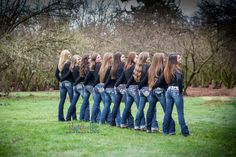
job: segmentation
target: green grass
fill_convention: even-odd
[[[0,156],[20,156],[24,157],[29,156],[53,156],[57,157],[72,156],[94,156],[98,157],[115,156],[140,156],[144,157],[148,156],[152,157],[157,156],[198,156],[236,156],[236,98],[229,98],[217,97],[213,98],[195,97],[185,97],[185,118],[190,130],[191,136],[186,138],[181,135],[177,119],[176,109],[174,109],[173,115],[176,122],[176,136],[163,136],[161,133],[153,134],[126,129],[122,129],[114,127],[110,127],[107,125],[97,126],[98,132],[94,133],[89,131],[89,123],[73,122],[74,126],[84,127],[84,131],[80,130],[80,133],[74,133],[70,123],[57,121],[57,115],[58,97],[59,93],[55,92],[23,92],[19,93],[12,93],[10,98],[0,98]],[[158,103],[157,108],[157,117],[161,128],[163,114],[160,106]],[[68,100],[65,105],[65,115],[69,104]],[[132,111],[135,116],[136,110],[134,105]],[[77,105],[78,110],[81,104],[81,99]]]

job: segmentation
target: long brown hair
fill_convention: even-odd
[[[111,71],[111,79],[115,79],[116,77],[116,72],[118,67],[121,62],[121,53],[117,52],[119,53],[115,53],[113,56],[112,66]]]
[[[71,54],[69,50],[63,50],[60,55],[58,66],[59,71],[61,72],[63,70],[64,66],[67,62],[70,62],[70,58]]]
[[[165,57],[164,53],[155,53],[153,57],[152,62],[149,68],[148,73],[148,84],[149,88],[152,88],[154,85],[159,76],[158,76],[160,71],[163,71],[164,65],[164,57]]]
[[[135,68],[133,74],[133,76],[136,82],[140,82],[141,74],[143,69],[143,65],[145,64],[147,59],[149,56],[149,52],[141,52],[139,55],[137,63],[135,64]]]
[[[112,53],[105,53],[103,57],[103,59],[99,72],[99,79],[100,83],[103,83],[104,82],[105,74],[111,63],[112,55]]]
[[[85,76],[89,69],[89,55],[88,54],[84,54],[82,57],[79,68],[80,68],[79,70],[80,74],[80,77],[85,77]]]
[[[95,68],[96,63],[96,59],[99,54],[97,53],[93,53],[90,60],[90,66],[89,67],[90,71],[93,71]]]
[[[136,56],[136,52],[129,52],[127,58],[127,60],[125,66],[125,70],[126,70],[131,67],[131,66],[135,64],[134,60]]]
[[[78,55],[74,55],[71,59],[70,69],[72,73],[74,71],[75,67],[79,66],[79,62],[78,64],[77,60],[82,58]]]
[[[175,54],[170,54],[168,57],[166,65],[164,69],[164,77],[167,84],[169,84],[170,83],[172,78],[173,78],[176,71],[181,72],[180,68],[177,61],[177,55]]]

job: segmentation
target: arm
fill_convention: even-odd
[[[140,89],[145,86],[147,85],[148,81],[148,75],[145,75],[145,76],[141,82],[139,84],[139,89]]]
[[[159,87],[164,84],[165,80],[164,79],[164,74],[162,73],[152,88],[153,89]]]
[[[115,87],[118,87],[120,84],[125,83],[126,83],[125,76],[125,71],[123,71],[121,75],[118,79],[115,84]]]
[[[57,67],[55,72],[55,76],[58,81],[62,80],[61,79],[60,76],[60,72],[58,66]]]
[[[135,81],[134,80],[133,74],[129,79],[126,85],[126,88],[128,88],[131,83]]]
[[[98,75],[101,65],[99,64],[97,64],[94,71],[93,72],[94,79],[93,88],[99,81],[99,73]]]
[[[84,85],[87,85],[89,81],[92,76],[92,71],[89,71],[85,77],[84,81]]]
[[[183,91],[183,79],[182,74],[177,72],[176,74],[176,78],[179,89],[179,92],[182,93]]]

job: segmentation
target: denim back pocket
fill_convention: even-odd
[[[138,90],[138,86],[136,85],[131,85],[130,87],[129,85],[128,91],[129,95],[131,95],[133,97],[139,96]]]
[[[65,87],[71,87],[72,85],[72,83],[68,81],[64,81],[61,83],[63,83]]]
[[[94,91],[99,93],[103,93],[104,91],[104,84],[102,83],[97,84],[94,88]]]
[[[85,86],[86,89],[87,90],[91,93],[93,92],[93,86],[89,85]]]
[[[122,94],[122,95],[126,93],[127,89],[126,88],[126,84],[121,84],[117,87],[117,91]]]
[[[156,95],[160,95],[164,93],[164,89],[160,88],[156,88],[153,90]]]
[[[142,87],[144,88],[140,89],[140,92],[143,96],[148,97],[150,94],[150,89],[149,91],[148,87]]]
[[[76,85],[76,89],[79,91],[83,90],[84,85],[81,83],[80,83]]]
[[[114,92],[114,89],[112,88],[106,88],[105,90],[107,94],[110,94]]]

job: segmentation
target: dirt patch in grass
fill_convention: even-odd
[[[187,95],[190,96],[223,96],[232,97],[236,97],[236,88],[230,89],[222,88],[218,89],[208,88],[204,88],[196,87],[198,88],[189,87],[187,90]]]

